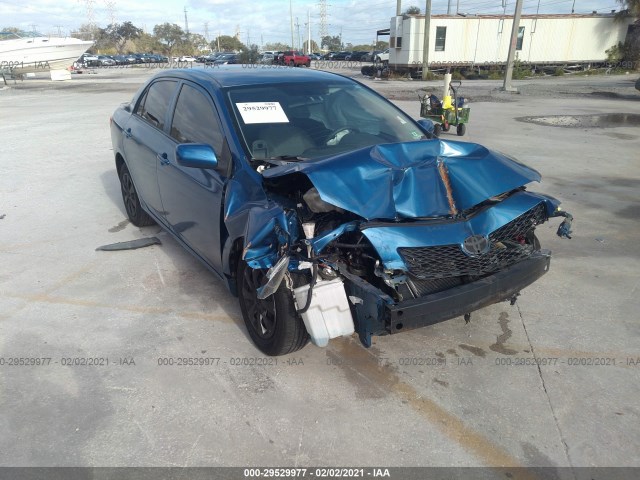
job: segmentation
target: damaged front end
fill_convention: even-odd
[[[557,235],[570,238],[572,217],[559,209],[557,199],[526,191],[524,185],[541,179],[539,173],[503,155],[474,144],[433,140],[379,145],[324,158],[273,165],[267,159],[260,168],[266,201],[243,208],[244,236],[243,260],[252,268],[268,270],[265,280],[256,293],[262,300],[274,294],[283,283],[288,287],[313,343],[324,347],[331,338],[357,332],[363,344],[370,347],[372,335],[383,335],[429,325],[470,313],[493,303],[508,300],[514,302],[520,291],[548,271],[551,252],[541,249],[534,228],[555,216],[565,217]],[[228,208],[227,222],[238,222],[238,215]]]

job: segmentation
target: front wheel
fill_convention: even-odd
[[[137,192],[130,173],[126,164],[123,163],[119,171],[119,175],[121,186],[121,191],[127,215],[132,224],[139,227],[152,225],[156,222],[142,209]]]
[[[459,124],[457,127],[457,134],[458,136],[462,136],[464,135],[466,131],[466,127],[465,124]]]
[[[237,272],[237,289],[241,310],[246,327],[251,338],[255,345],[264,353],[271,356],[276,356],[290,354],[304,347],[308,341],[309,337],[303,322],[298,314],[294,304],[292,293],[286,286],[284,281],[275,293],[262,300],[257,298],[257,288],[261,286],[265,280],[266,272],[260,269],[252,269],[245,261],[240,261]]]

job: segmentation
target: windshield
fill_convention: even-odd
[[[342,82],[334,84],[305,82],[299,83],[235,87],[228,90],[228,97],[235,115],[235,127],[252,159],[299,157],[306,159],[319,158],[378,144],[413,141],[423,138],[423,133],[415,122],[390,103],[359,84]]]

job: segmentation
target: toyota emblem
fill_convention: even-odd
[[[490,250],[490,244],[489,240],[486,236],[482,235],[473,235],[465,239],[463,243],[463,251],[467,254],[471,256],[477,256],[482,255],[486,253]]]

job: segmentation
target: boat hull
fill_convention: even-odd
[[[94,42],[80,40],[75,38],[35,37],[35,38],[7,40],[0,42],[0,69],[7,70],[17,74],[34,73],[43,71],[68,69]]]

